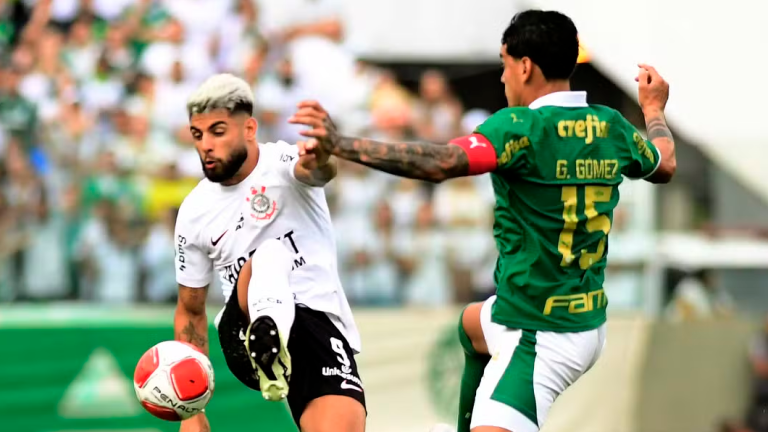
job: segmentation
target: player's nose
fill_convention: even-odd
[[[215,140],[211,136],[206,134],[202,138],[200,142],[201,148],[202,151],[207,154],[212,152],[214,150]]]

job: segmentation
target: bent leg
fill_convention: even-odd
[[[270,239],[262,243],[253,255],[245,264],[240,272],[237,283],[238,304],[243,312],[248,317],[250,322],[263,315],[269,316],[274,320],[281,332],[287,338],[290,332],[295,316],[295,310],[293,294],[289,284],[289,280],[292,263],[289,251],[277,240]]]
[[[251,258],[241,269],[237,283],[237,298],[239,307],[250,323],[247,328],[244,343],[252,367],[256,370],[260,388],[265,399],[270,400],[281,400],[288,396],[288,384],[291,373],[291,358],[287,348],[289,337],[295,316],[295,305],[289,283],[291,268],[290,252],[278,241],[270,239],[261,244]]]
[[[475,303],[466,307],[460,317],[458,329],[459,337],[464,353],[465,361],[460,390],[458,423],[457,432],[469,432],[472,412],[474,407],[475,396],[483,375],[484,370],[490,359],[485,341],[482,335],[482,330],[480,322],[480,313],[483,303]]]

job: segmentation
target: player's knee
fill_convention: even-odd
[[[464,309],[461,315],[459,326],[460,337],[462,341],[462,345],[467,352],[473,351],[479,354],[488,354],[488,350],[482,329],[481,320],[481,312],[483,303],[472,303]]]

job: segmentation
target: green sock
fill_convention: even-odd
[[[462,325],[463,311],[459,321],[458,333],[460,341],[465,354],[465,365],[461,383],[457,432],[470,432],[471,414],[472,414],[476,393],[479,386],[486,366],[490,360],[492,356],[477,353],[472,345],[470,338],[466,333]]]

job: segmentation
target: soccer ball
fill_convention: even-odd
[[[161,419],[171,421],[185,420],[201,412],[208,403],[214,390],[214,372],[209,359],[193,345],[178,341],[164,341],[154,346],[142,355],[136,367],[134,374],[134,388],[139,401],[148,412]]]

